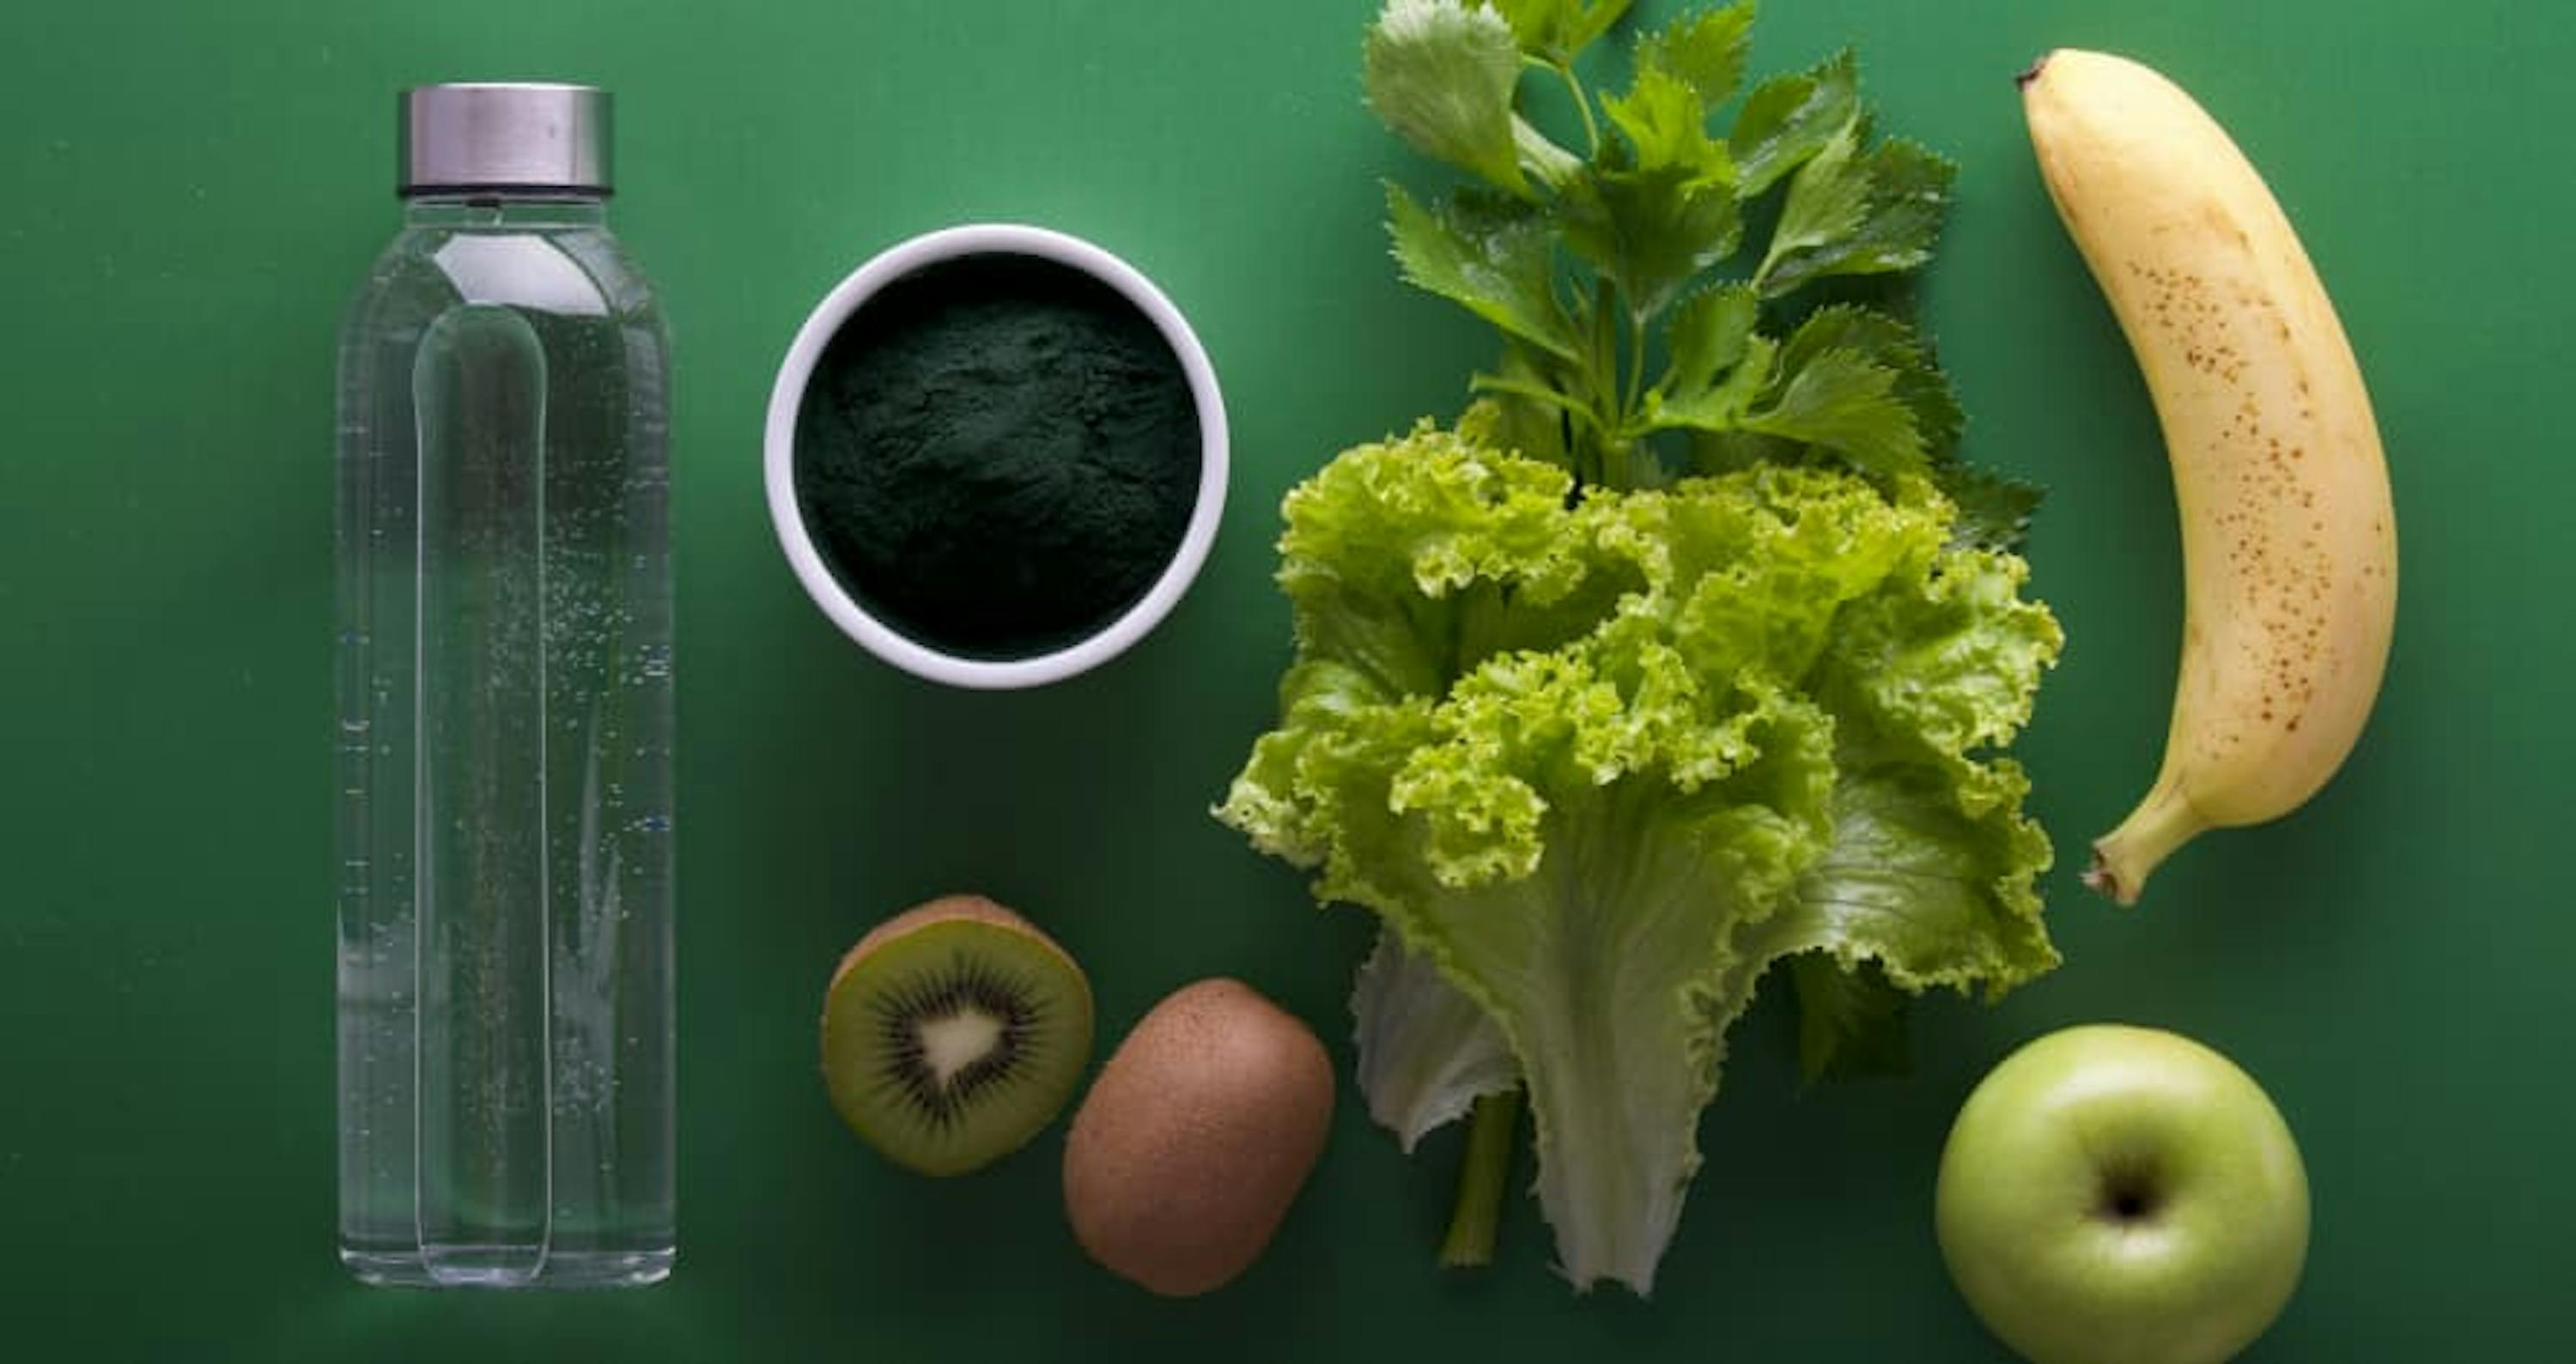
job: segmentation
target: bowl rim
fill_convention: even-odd
[[[817,607],[845,634],[886,663],[931,681],[976,689],[1012,689],[1039,686],[1080,674],[1118,657],[1156,627],[1179,602],[1205,562],[1223,513],[1229,460],[1226,414],[1214,367],[1183,314],[1151,280],[1120,257],[1082,237],[1026,223],[976,222],[941,228],[904,239],[880,251],[845,276],[809,312],[780,364],[767,408],[764,441],[765,483],[773,527],[790,566]],[[1173,555],[1143,596],[1107,625],[1069,646],[1025,658],[997,660],[962,657],[930,647],[899,632],[864,608],[829,570],[806,525],[795,493],[794,450],[798,411],[822,352],[846,321],[887,286],[934,264],[979,255],[1021,255],[1073,268],[1111,287],[1152,322],[1177,357],[1189,387],[1200,431],[1200,476],[1192,513]]]

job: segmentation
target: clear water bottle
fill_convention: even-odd
[[[591,1286],[651,1283],[667,1275],[673,1255],[672,610],[667,499],[667,340],[650,285],[607,228],[611,104],[605,91],[560,85],[442,85],[408,91],[401,99],[403,224],[354,305],[340,349],[337,533],[339,1190],[341,1258],[363,1281],[420,1285]]]

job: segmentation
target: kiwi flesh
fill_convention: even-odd
[[[831,1103],[851,1130],[892,1162],[925,1175],[946,1176],[972,1171],[1026,1144],[1065,1107],[1087,1066],[1093,1036],[1093,1002],[1087,979],[1069,954],[1027,920],[983,897],[957,895],[920,905],[875,927],[844,956],[828,987],[822,1023],[822,1068]]]

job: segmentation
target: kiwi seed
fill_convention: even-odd
[[[1018,915],[980,896],[948,896],[916,907],[876,927],[845,954],[828,987],[822,1026],[823,1073],[831,1101],[846,1125],[888,1159],[921,1173],[944,1176],[972,1171],[1025,1144],[1063,1108],[1087,1065],[1092,1037],[1092,997],[1082,970],[1060,946]]]

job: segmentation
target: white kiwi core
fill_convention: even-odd
[[[924,1019],[915,1025],[923,1061],[937,1084],[946,1089],[965,1068],[996,1051],[1003,1039],[1004,1020],[969,1006]]]

